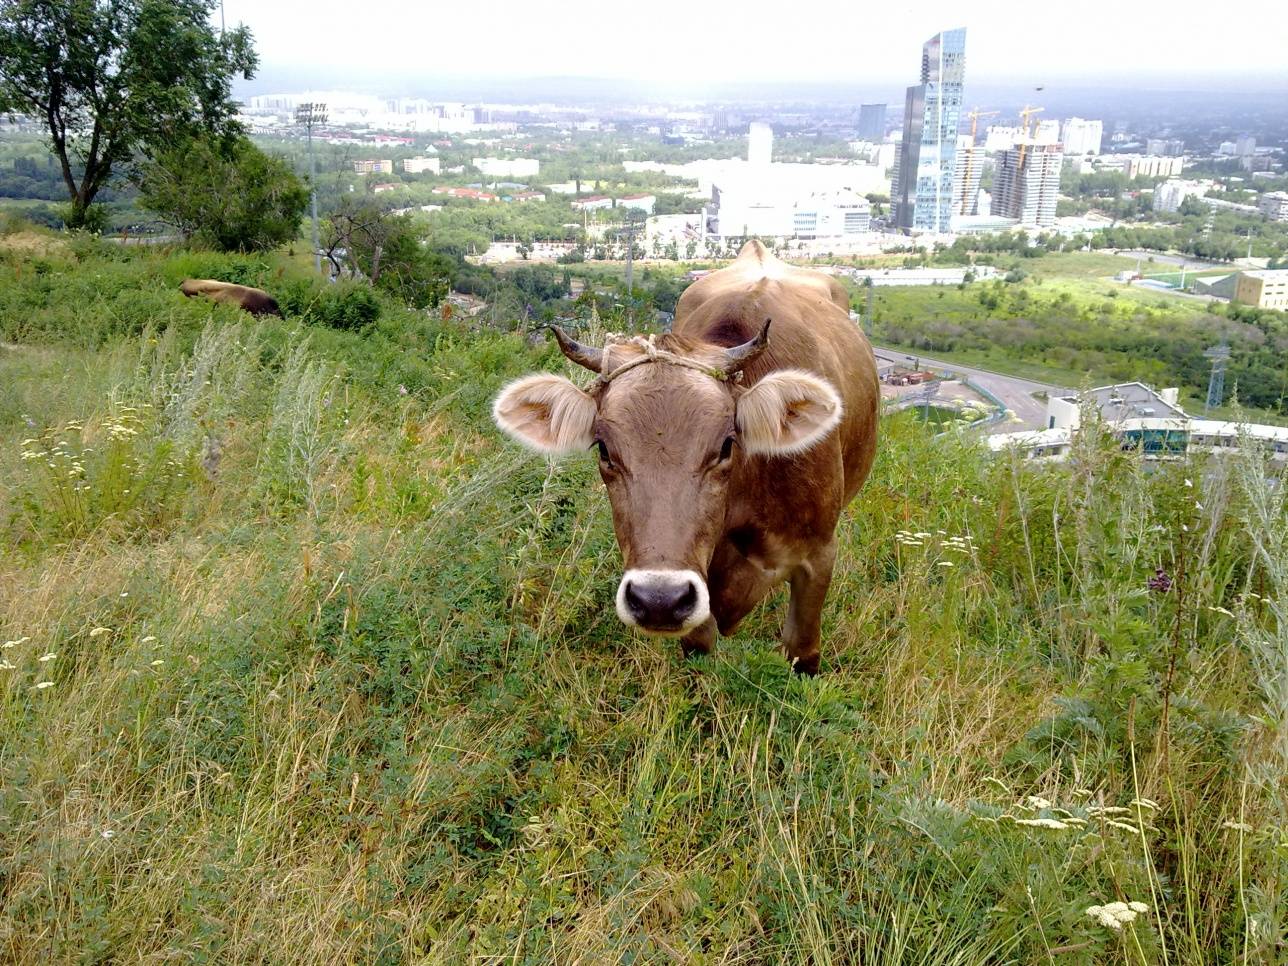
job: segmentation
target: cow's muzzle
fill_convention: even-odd
[[[616,608],[622,622],[650,634],[668,636],[678,636],[689,632],[704,622],[710,614],[708,588],[702,576],[691,570],[657,570],[631,569],[624,574],[617,593]]]

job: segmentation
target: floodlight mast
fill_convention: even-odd
[[[296,124],[305,126],[309,159],[310,195],[312,230],[312,244],[315,261],[315,271],[321,273],[320,243],[319,238],[316,191],[316,170],[313,143],[313,128],[326,124],[328,117],[327,105],[322,102],[305,102],[297,106],[295,114]]]

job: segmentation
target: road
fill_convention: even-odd
[[[909,354],[905,350],[874,345],[874,349],[889,358],[901,363],[917,360],[923,368],[950,371],[969,378],[1002,401],[1021,422],[1004,421],[988,425],[986,433],[1001,433],[1032,429],[1044,429],[1047,424],[1046,402],[1034,398],[1033,393],[1060,394],[1070,392],[1066,388],[945,361],[919,354]]]
[[[1237,267],[1226,264],[1185,256],[1145,250],[1118,250],[1111,253],[1126,258],[1139,258],[1141,262],[1141,270],[1143,274],[1157,274],[1167,270],[1163,266],[1183,267],[1190,270],[1224,269],[1237,272]],[[1152,259],[1154,266],[1149,264]]]

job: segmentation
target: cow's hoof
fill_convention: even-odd
[[[815,655],[803,657],[789,658],[789,663],[793,670],[798,674],[810,676],[814,676],[818,674],[820,661],[820,655],[816,654]]]

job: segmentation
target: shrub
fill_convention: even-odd
[[[297,280],[284,285],[278,298],[279,305],[287,316],[299,317],[307,322],[344,330],[357,330],[365,328],[379,319],[381,312],[381,301],[368,286],[356,281],[344,281],[326,285],[304,280]]]

